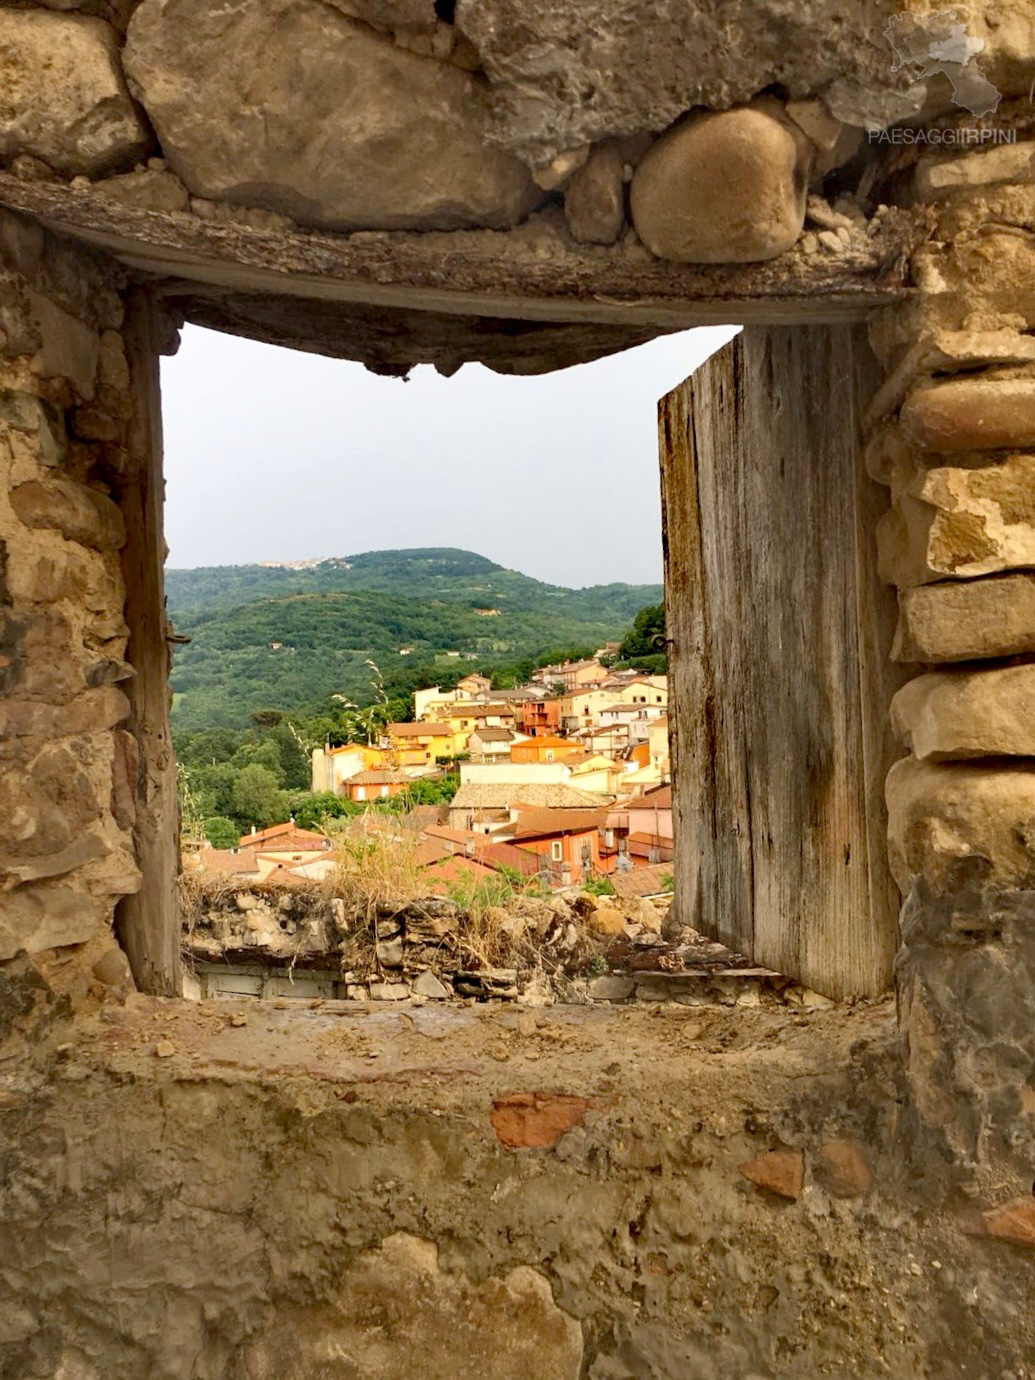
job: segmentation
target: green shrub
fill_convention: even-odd
[[[203,828],[206,839],[213,848],[222,849],[228,849],[239,845],[240,831],[234,821],[224,816],[211,816],[204,820]]]

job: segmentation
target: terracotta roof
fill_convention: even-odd
[[[529,748],[537,750],[543,749],[568,748],[573,748],[572,740],[554,735],[543,735],[537,737],[529,738],[513,745],[518,748]]]
[[[628,808],[655,808],[667,809],[672,807],[672,786],[668,784],[653,788],[637,798],[636,802]]]
[[[451,810],[506,810],[513,806],[519,808],[515,801],[515,794],[519,791],[522,804],[530,808],[600,808],[606,799],[563,783],[545,784],[522,784],[518,787],[513,783],[465,783],[459,788],[451,804]]]
[[[275,853],[304,854],[325,852],[331,849],[331,840],[325,836],[304,831],[298,831],[280,836],[252,850],[263,856],[269,856]]]
[[[509,743],[515,741],[515,735],[510,729],[503,727],[485,726],[475,730],[472,737],[476,736],[480,742],[505,742]]]
[[[274,868],[282,866],[289,867],[297,865],[307,861],[314,861],[327,855],[327,850],[305,849],[290,850],[286,849],[277,849],[275,853],[271,851],[258,851],[256,855],[258,860],[271,864]],[[278,856],[285,853],[286,857]]]
[[[517,806],[519,812],[515,835],[515,840],[576,832],[584,832],[605,827],[607,809],[525,809]]]
[[[472,839],[478,839],[483,837],[470,831],[452,828],[441,824],[434,824],[427,827],[424,832],[427,837],[466,846],[467,842]]]
[[[249,849],[233,850],[221,850],[203,846],[196,855],[195,870],[202,875],[224,875],[257,876],[259,871],[256,851]]]
[[[489,843],[478,850],[476,857],[479,861],[518,872],[526,877],[534,875],[540,870],[537,855],[508,842]]]
[[[663,894],[671,888],[672,869],[671,864],[655,864],[611,874],[610,879],[618,897],[625,899]]]
[[[285,835],[290,835],[294,838],[318,841],[321,845],[329,842],[326,835],[318,832],[299,829],[295,822],[292,820],[257,831],[241,835],[240,846],[251,848],[268,845],[274,840]]]
[[[466,707],[466,713],[468,717],[479,718],[495,717],[508,718],[514,718],[514,710],[510,705],[499,703],[491,704],[473,704]]]
[[[424,867],[432,863],[453,855],[452,851],[444,841],[430,838],[424,838],[418,843],[414,852],[414,861],[416,866]]]
[[[388,725],[388,731],[391,736],[396,738],[411,737],[436,737],[451,736],[452,730],[446,724],[421,721],[418,722],[392,723]]]
[[[423,870],[425,877],[431,877],[433,890],[446,890],[449,884],[472,879],[479,880],[487,880],[496,876],[495,870],[460,854],[429,863]]]

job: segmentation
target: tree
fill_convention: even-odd
[[[190,770],[190,786],[196,802],[198,814],[203,818],[214,816],[235,816],[234,792],[238,775],[237,769],[227,760],[210,766],[197,766]]]
[[[274,728],[282,722],[285,717],[284,711],[274,708],[252,710],[250,716],[252,723],[260,729]]]
[[[204,820],[204,834],[212,848],[227,849],[239,845],[240,831],[234,821],[224,816],[212,816]]]
[[[276,775],[268,767],[258,763],[253,763],[242,768],[237,775],[233,790],[234,817],[247,827],[253,825],[262,828],[282,821],[287,816],[287,796],[279,788]]]
[[[307,829],[320,829],[326,819],[361,813],[364,808],[330,792],[300,792],[292,797],[290,803],[291,812],[300,828]]]
[[[397,799],[406,802],[407,809],[420,804],[434,805],[450,803],[459,788],[459,777],[455,775],[448,775],[441,777],[416,778]]]
[[[255,764],[266,767],[274,776],[279,787],[283,784],[283,768],[279,744],[271,736],[267,736],[260,742],[244,743],[235,753],[231,760],[234,767],[240,769]]]
[[[640,658],[664,656],[666,651],[666,633],[664,604],[643,607],[635,616],[632,628],[626,633],[619,647],[617,660],[625,662],[633,661]]]

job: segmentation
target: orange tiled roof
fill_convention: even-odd
[[[518,817],[515,833],[515,839],[542,837],[575,832],[585,832],[604,827],[608,811],[604,809],[524,809],[517,804]]]
[[[488,843],[479,850],[476,856],[479,861],[517,872],[524,876],[535,875],[539,869],[539,862],[536,854],[507,842]]]
[[[423,832],[428,837],[464,845],[471,839],[478,839],[482,836],[469,831],[454,828],[441,824],[429,824]]]
[[[267,851],[271,849],[297,851],[304,849],[328,848],[330,841],[327,836],[320,832],[300,829],[291,821],[253,833],[249,833],[241,836],[240,843],[241,848],[260,849]]]
[[[610,879],[617,895],[622,899],[662,894],[671,889],[672,869],[671,865],[654,864],[634,868],[628,871],[613,873]]]
[[[488,879],[496,876],[495,870],[460,854],[429,863],[424,869],[425,875],[433,879],[433,889],[443,889],[450,883],[455,883],[470,879]],[[434,883],[438,883],[440,887],[434,888]]]
[[[256,852],[250,849],[235,849],[223,850],[207,847],[201,848],[196,857],[196,870],[203,875],[213,875],[252,877],[257,876],[259,871]]]

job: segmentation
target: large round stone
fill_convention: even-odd
[[[407,52],[320,0],[176,0],[143,0],[130,25],[123,59],[130,81],[157,130],[167,161],[195,196],[276,210],[305,225],[335,229],[450,229],[468,226],[510,227],[542,196],[522,162],[485,144],[486,110],[481,79],[458,67]]]
[[[670,260],[699,263],[767,261],[791,248],[803,228],[811,146],[803,133],[768,107],[752,106],[723,112],[693,116],[665,133],[640,161],[631,185],[631,212],[638,235],[655,255]]]

